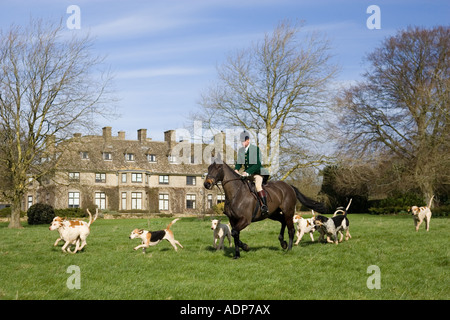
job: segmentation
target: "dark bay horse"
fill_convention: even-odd
[[[234,239],[235,249],[234,259],[240,258],[240,254],[239,247],[245,251],[249,250],[248,246],[240,240],[240,232],[252,222],[260,221],[268,218],[281,222],[281,229],[278,238],[283,249],[291,250],[295,231],[294,228],[293,219],[297,199],[306,206],[320,213],[327,213],[325,205],[308,198],[299,192],[297,188],[288,184],[283,181],[271,181],[264,186],[264,188],[268,194],[267,201],[269,214],[261,216],[257,199],[250,190],[247,181],[243,181],[237,173],[225,163],[215,160],[208,168],[208,173],[205,179],[204,186],[207,189],[211,189],[221,181],[225,194],[225,204],[224,213],[228,216],[232,229],[232,235]],[[288,227],[289,241],[289,246],[284,239],[284,233],[286,226]]]

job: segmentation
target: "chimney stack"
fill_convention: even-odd
[[[147,139],[147,129],[140,129],[137,131],[138,139],[141,142],[145,142]]]
[[[112,137],[112,128],[108,126],[102,129],[103,131],[103,138],[106,140],[110,140]]]
[[[164,141],[168,143],[168,148],[170,151],[175,144],[176,134],[175,130],[169,130],[164,132]]]

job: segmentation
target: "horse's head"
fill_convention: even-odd
[[[213,188],[214,185],[223,180],[224,176],[223,166],[224,166],[223,162],[217,161],[217,163],[216,160],[208,167],[208,172],[206,178],[205,177],[204,187],[209,190]]]

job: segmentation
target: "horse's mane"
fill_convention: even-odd
[[[240,175],[233,170],[235,169],[233,169],[224,161],[222,161],[222,163],[226,169],[227,168],[234,176],[235,177],[239,177]]]
[[[240,176],[239,174],[235,172],[233,168],[232,168],[222,159],[220,153],[219,156],[213,160],[213,163],[220,164],[224,165],[223,166],[223,168],[225,168],[232,173],[235,178],[236,176],[236,178]]]

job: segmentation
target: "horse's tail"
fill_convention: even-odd
[[[291,186],[294,190],[296,194],[297,199],[304,205],[309,208],[313,210],[323,214],[327,214],[328,210],[324,204],[322,203],[309,198],[301,193],[296,187],[291,185]]]

